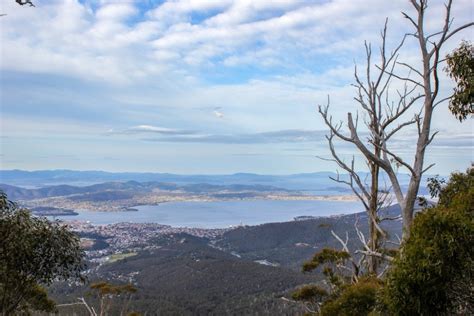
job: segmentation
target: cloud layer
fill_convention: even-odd
[[[118,169],[127,169],[127,164],[154,169],[156,159],[174,171],[191,163],[185,159],[167,162],[179,153],[188,158],[196,154],[208,155],[209,163],[201,165],[211,172],[228,168],[261,172],[260,168],[295,172],[328,167],[296,159],[282,158],[272,164],[235,158],[258,152],[257,157],[287,157],[286,146],[291,143],[292,150],[313,151],[319,155],[327,154],[324,136],[326,128],[315,111],[317,105],[326,103],[327,95],[331,95],[331,110],[335,119],[344,119],[348,110],[355,110],[352,87],[354,63],[364,64],[364,40],[372,42],[375,52],[385,17],[389,18],[389,46],[393,47],[410,27],[399,11],[411,12],[409,1],[289,0],[278,1],[258,0],[181,0],[165,1],[85,0],[35,0],[36,8],[19,7],[14,1],[0,1],[0,13],[8,14],[1,18],[1,111],[2,137],[11,139],[2,146],[13,146],[2,160],[4,168],[37,168],[43,166],[98,169],[113,166]],[[459,164],[466,164],[472,158],[472,121],[461,124],[451,117],[445,107],[440,107],[434,118],[433,127],[440,130],[440,139],[433,144],[433,157],[440,155],[443,148],[463,150]],[[453,7],[454,26],[472,20],[472,3],[468,0],[458,0]],[[427,27],[435,30],[442,22],[443,1],[431,0]],[[399,58],[416,62],[418,53],[414,41],[408,41]],[[392,145],[408,152],[413,146],[413,131],[409,131]],[[34,157],[44,157],[44,150],[51,151],[51,162],[40,166]],[[85,157],[83,163],[65,159],[74,149],[81,152],[73,156]],[[443,77],[443,94],[450,93],[452,83]],[[445,170],[457,168],[454,162],[440,160]],[[122,145],[123,141],[141,155],[131,155]],[[445,49],[453,49],[463,36],[457,36]],[[26,147],[33,151],[31,159],[27,159]],[[124,163],[111,163],[109,158],[114,157]],[[344,154],[351,155],[349,147],[343,146]],[[145,157],[155,157],[149,163]]]

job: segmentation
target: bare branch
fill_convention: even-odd
[[[348,113],[348,125],[351,136],[350,141],[356,145],[357,147],[362,153],[367,158],[372,161],[380,165],[381,166],[387,167],[387,163],[382,160],[378,157],[376,156],[370,151],[368,149],[360,140],[357,131],[352,118],[352,113]]]
[[[392,217],[384,217],[380,218],[381,221],[390,220],[398,220],[402,219],[402,216],[400,215]]]
[[[394,260],[394,258],[390,256],[377,252],[369,250],[363,251],[365,250],[356,250],[356,253],[364,254],[364,255],[376,257],[383,259],[390,262]]]
[[[408,77],[403,77],[396,74],[392,71],[383,70],[380,66],[376,65],[375,66],[381,71],[383,71],[391,76],[392,76],[400,80],[409,82],[422,88],[424,88],[423,84],[420,83]]]
[[[444,24],[443,29],[441,32],[441,38],[438,42],[438,44],[434,43],[434,47],[429,54],[429,58],[430,57],[435,53],[436,53],[441,46],[445,40],[451,24],[451,20],[450,16],[452,3],[452,0],[448,0],[448,3],[444,6],[446,7],[445,20]],[[437,62],[434,63],[435,69],[436,69]],[[425,40],[428,40],[428,36],[427,39]]]
[[[429,35],[429,36],[426,37],[426,41],[430,41],[428,40],[432,38],[433,37],[434,37],[438,35],[440,35],[444,32],[443,31],[442,29],[441,31],[439,31]]]
[[[423,174],[429,170],[431,168],[437,164],[433,163],[431,164],[423,170],[422,170],[421,174]]]
[[[404,17],[409,20],[416,29],[418,29],[418,25],[417,24],[414,20],[414,19],[409,16],[409,15],[404,12],[401,12]]]
[[[398,125],[396,128],[391,131],[385,136],[384,141],[388,141],[391,137],[403,128],[407,126],[409,126],[416,123],[417,121],[416,116],[415,118],[409,121],[407,121]]]
[[[340,243],[341,244],[344,251],[350,254],[350,252],[347,245],[348,243],[348,234],[346,231],[346,240],[344,241],[332,230],[331,229],[331,233]]]
[[[440,104],[446,101],[451,99],[452,98],[454,94],[453,94],[449,96],[442,99],[441,99],[433,104],[433,108],[434,108]]]
[[[360,89],[362,89],[367,96],[370,96],[370,94],[366,87],[365,86],[361,81],[358,75],[357,68],[357,66],[355,66],[354,69],[354,76],[357,83],[358,87],[360,87]],[[359,94],[360,95],[361,95],[360,91]]]
[[[97,316],[97,314],[94,309],[89,306],[85,300],[84,297],[81,297],[77,299],[82,302],[82,305],[83,303],[91,316]]]
[[[359,272],[360,272],[361,262],[357,263],[355,262],[347,245],[349,240],[349,237],[347,231],[346,234],[346,239],[345,241],[341,238],[332,230],[331,229],[331,234],[339,241],[342,246],[343,251],[347,252],[350,256],[349,259],[352,265],[353,269],[351,270],[352,272],[352,277],[355,282],[359,281],[358,280]]]
[[[80,305],[85,305],[81,302],[76,302],[78,303],[71,303],[57,304],[54,306],[59,307],[67,306]]]
[[[367,242],[363,233],[359,230],[358,225],[358,220],[357,220],[354,226],[355,226],[356,232],[365,250],[356,250],[355,253],[360,253],[368,256],[372,256],[380,258],[389,261],[393,261],[394,258],[390,256],[381,253],[373,250],[368,246]]]
[[[406,67],[417,74],[421,77],[423,78],[423,74],[415,68],[412,66],[406,63],[402,62],[397,62],[397,64],[401,65]]]
[[[412,98],[407,103],[407,98],[415,91],[417,87],[415,86],[409,90],[405,83],[403,92],[397,91],[399,98],[398,104],[396,109],[394,112],[394,106],[390,107],[389,108],[390,113],[388,113],[386,118],[383,122],[381,128],[384,130],[392,123],[400,117],[410,108],[414,105],[414,103],[425,95],[420,94],[417,96]]]
[[[326,107],[318,106],[318,110],[321,115],[323,118],[326,124],[332,132],[335,135],[341,139],[345,141],[352,142],[352,139],[346,136],[345,136],[339,132],[341,124],[337,125],[332,124],[332,118],[328,116],[329,102],[329,95],[328,97],[328,104]]]
[[[336,162],[336,160],[334,159],[324,157],[316,155],[315,156],[315,157],[321,160],[326,161],[332,162]]]
[[[470,27],[474,26],[474,22],[471,22],[457,28],[445,36],[443,43],[444,42],[450,38],[450,37],[454,35],[460,31],[469,27]]]
[[[437,131],[433,133],[430,137],[425,144],[423,148],[425,148],[433,141],[435,137],[439,132],[440,131]]]
[[[335,162],[343,169],[349,173],[350,178],[350,182],[340,180],[339,176],[332,179],[337,182],[344,183],[350,186],[352,190],[359,198],[363,202],[367,209],[366,201],[361,197],[359,193],[354,186],[353,182],[355,181],[359,189],[367,200],[371,197],[370,196],[360,178],[354,168],[354,158],[352,159],[350,168],[344,161],[343,162],[337,154],[334,148],[333,141],[334,134],[331,133],[330,135],[326,137],[328,141],[330,151],[333,157]]]
[[[388,147],[384,146],[387,144],[385,142],[384,145],[380,147],[380,149],[392,157],[395,161],[401,165],[402,165],[408,169],[412,175],[415,175],[415,172],[411,165],[410,165],[404,161],[401,157],[395,154],[386,148]],[[374,144],[374,145],[378,146],[375,144]]]
[[[385,238],[387,237],[387,233],[382,229],[377,221],[377,218],[372,216],[370,213],[369,216],[374,225],[379,233]]]
[[[449,29],[452,23],[452,19],[450,17],[451,12],[452,0],[449,0],[446,6],[445,22],[442,31],[434,33],[427,37],[427,39],[433,36],[442,34],[440,39],[437,43],[433,43],[435,44],[433,48],[430,52],[429,55],[430,57],[435,54],[436,50],[441,48],[442,45],[451,37],[462,30],[474,26],[474,22],[471,22],[458,27],[450,32],[449,33]]]

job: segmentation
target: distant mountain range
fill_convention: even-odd
[[[317,191],[337,193],[345,193],[349,192],[348,188],[342,184],[336,183],[328,178],[337,174],[330,172],[321,172],[286,175],[264,175],[249,173],[239,173],[227,175],[184,175],[165,173],[132,173],[126,172],[116,173],[100,171],[49,170],[34,171],[14,170],[0,170],[0,183],[29,188],[40,187],[63,184],[82,186],[114,181],[123,182],[131,181],[140,182],[151,182],[170,183],[176,185],[202,184],[213,185],[233,185],[237,184],[246,185],[260,185],[277,187],[289,190],[308,191]],[[399,178],[403,186],[407,186],[409,179],[408,175],[400,174]],[[364,177],[366,174],[360,174]]]
[[[88,200],[101,201],[127,199],[131,198],[137,193],[143,193],[150,192],[157,189],[163,191],[178,191],[190,194],[211,194],[215,195],[232,194],[237,194],[234,192],[283,192],[288,190],[267,185],[254,184],[254,185],[237,184],[223,185],[216,185],[204,183],[190,184],[180,185],[172,183],[126,181],[128,182],[108,182],[84,186],[63,185],[51,185],[38,188],[27,188],[0,183],[0,190],[4,191],[11,200],[28,200],[64,196],[71,196],[70,199],[77,200]]]

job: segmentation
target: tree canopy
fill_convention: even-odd
[[[466,173],[454,173],[445,187],[441,189],[438,206],[426,209],[415,217],[412,233],[404,245],[400,254],[395,260],[388,275],[385,291],[385,300],[391,312],[398,315],[432,315],[464,313],[474,310],[474,167]]]
[[[51,222],[44,218],[32,216],[29,210],[22,208],[10,201],[4,193],[0,191],[0,315],[24,312],[32,310],[49,311],[54,311],[56,305],[48,297],[44,287],[59,279],[71,279],[82,280],[81,273],[84,267],[83,252],[79,244],[79,238],[65,226],[57,222]]]

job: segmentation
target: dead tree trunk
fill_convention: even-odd
[[[378,210],[379,212],[379,205],[378,201],[379,193],[379,166],[374,163],[370,163],[371,183],[371,198],[369,208],[369,214],[368,219],[369,223],[369,234],[370,238],[369,243],[369,247],[374,251],[378,251],[380,247],[379,242],[379,236],[380,234],[376,226],[379,221]],[[369,274],[376,274],[378,267],[379,259],[375,257],[368,257],[368,270]],[[375,154],[380,155],[377,148]]]

